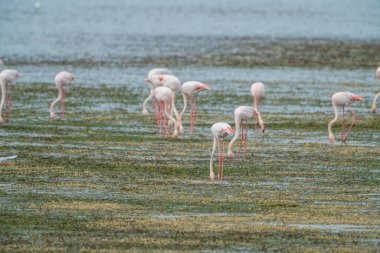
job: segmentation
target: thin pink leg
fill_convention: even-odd
[[[224,174],[224,170],[225,156],[224,143],[222,139],[222,152],[221,161],[222,159],[221,164],[221,171],[220,184],[223,180]]]
[[[358,117],[352,109],[350,106],[349,109],[351,112],[353,116],[354,117],[350,126],[348,129],[346,134],[344,138],[344,142],[345,144],[347,140],[350,133],[351,129],[355,123],[355,122],[358,118]]]
[[[8,121],[9,125],[11,125],[12,109],[12,92],[13,84],[11,83],[10,82],[9,89],[10,87],[9,92],[9,99],[8,103],[9,101],[8,116]]]
[[[65,92],[62,86],[61,91],[62,89],[62,94],[61,109],[61,118],[64,118],[64,111],[65,97]]]
[[[190,108],[191,106],[190,111],[190,134],[192,138],[194,135],[195,119],[195,97],[194,95],[190,95]]]
[[[344,104],[342,107],[343,116],[342,114],[342,126],[341,139],[344,144],[345,142],[344,138],[345,132],[345,125],[346,121],[345,116]]]
[[[248,120],[245,120],[245,127],[244,142],[244,158],[246,158],[247,152],[247,147],[248,131]]]
[[[8,84],[6,81],[5,86],[5,99],[4,108],[3,117],[5,123],[7,119],[8,103]]]
[[[169,131],[170,129],[168,121],[166,119],[166,107],[167,107],[170,109],[168,110],[170,115],[171,111],[170,105],[168,105],[164,104],[164,124],[166,132],[166,138],[169,138],[170,136],[170,131]]]
[[[221,159],[220,146],[220,142],[218,139],[217,141],[218,157],[218,182],[220,182],[221,178]]]
[[[238,153],[237,157],[240,158],[241,149],[243,145],[244,139],[244,128],[242,124],[243,124],[243,120],[242,119],[240,123],[241,127],[240,134],[240,139]]]
[[[161,138],[162,136],[162,116],[161,111],[162,113],[161,105],[162,105],[160,101],[157,105],[158,109],[156,111],[156,123],[159,130],[159,134]]]

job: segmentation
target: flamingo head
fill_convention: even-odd
[[[376,113],[377,109],[376,104],[377,103],[373,104],[372,108],[372,112],[375,113]]]
[[[335,138],[333,134],[331,133],[330,132],[329,137],[330,144],[334,144],[335,140]]]
[[[70,81],[74,81],[76,79],[74,75],[70,75],[69,79]]]
[[[18,78],[22,76],[22,74],[18,72],[16,72],[16,78]]]
[[[144,79],[144,81],[154,86],[155,87],[162,86],[162,81],[164,80],[164,76],[160,75],[154,75],[152,76],[148,76],[148,77]]]
[[[351,99],[350,97],[351,101],[357,102],[355,101],[363,101],[364,100],[363,97],[357,95],[353,95],[352,97],[351,95]]]
[[[200,83],[196,85],[195,88],[194,93],[198,93],[199,91],[206,90],[211,91],[211,86],[210,88],[209,84],[206,84]]]
[[[222,131],[223,132],[228,134],[229,135],[234,135],[235,134],[234,130],[230,127],[225,127],[227,128],[223,128]]]

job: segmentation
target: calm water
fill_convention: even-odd
[[[1,32],[0,47],[0,56],[9,62],[35,63],[40,60],[63,61],[73,61],[77,60],[111,62],[122,62],[130,57],[182,55],[207,52],[217,45],[221,37],[235,37],[238,42],[240,36],[272,38],[324,38],[338,40],[380,40],[380,1],[374,0],[359,1],[355,0],[339,0],[335,1],[325,0],[314,1],[304,0],[233,0],[182,0],[151,1],[143,0],[90,0],[39,0],[40,8],[35,8],[36,0],[0,0],[0,28]]]

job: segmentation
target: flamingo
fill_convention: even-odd
[[[171,89],[174,95],[173,99],[173,103],[175,110],[171,110],[171,115],[173,118],[173,111],[174,113],[178,112],[175,105],[175,97],[179,89],[180,84],[180,80],[176,77],[172,75],[153,75],[145,79],[147,83],[156,88],[157,87],[162,86],[167,87]],[[155,106],[156,102],[155,99],[152,106],[155,111],[156,104]],[[174,123],[170,120],[168,121],[169,125],[171,125]],[[175,115],[175,116],[178,120],[179,115]]]
[[[167,139],[169,136],[169,125],[166,121],[166,117],[173,122],[175,127],[174,126],[173,138],[176,138],[178,134],[177,124],[177,120],[173,117],[171,115],[171,111],[174,110],[174,114],[178,116],[178,113],[174,105],[174,94],[170,88],[161,86],[156,88],[153,91],[153,95],[158,104],[158,109],[156,113],[156,116],[157,124],[160,130],[160,137],[162,129],[165,129]]]
[[[328,126],[329,138],[331,144],[334,144],[335,140],[335,138],[333,134],[331,129],[333,125],[337,120],[339,116],[338,110],[338,106],[341,106],[343,114],[342,125],[341,139],[343,143],[346,143],[347,139],[352,127],[357,119],[358,119],[358,117],[354,112],[350,106],[353,103],[359,101],[363,101],[363,98],[350,92],[338,92],[332,95],[332,103],[335,115],[333,119],[329,122]],[[345,113],[344,109],[346,105],[347,106],[351,112],[354,118],[350,126],[347,131],[346,135],[344,135],[345,127]]]
[[[179,133],[182,135],[184,131],[183,127],[182,122],[183,115],[186,110],[187,104],[187,96],[191,97],[190,98],[190,119],[191,117],[190,130],[191,135],[193,138],[194,132],[194,127],[197,115],[197,94],[198,92],[203,90],[207,90],[211,91],[211,87],[207,84],[202,83],[197,81],[187,81],[182,85],[183,105],[184,103],[183,109],[180,114],[178,119],[179,123]]]
[[[376,103],[377,100],[380,96],[380,91],[379,94],[378,92],[374,98],[373,102],[372,111],[374,113],[376,113],[377,108]],[[380,83],[380,65],[376,70],[376,76]]]
[[[240,106],[235,109],[234,115],[235,113],[235,133],[234,137],[230,142],[228,148],[228,155],[231,159],[234,156],[232,151],[232,147],[233,145],[239,137],[240,134],[241,136],[241,142],[239,148],[239,157],[240,155],[240,151],[242,146],[244,145],[245,151],[245,158],[246,156],[247,149],[248,129],[248,119],[252,118],[257,116],[260,126],[262,133],[266,132],[265,131],[264,123],[261,117],[261,116],[255,108],[248,106]],[[241,124],[243,124],[242,128],[241,129]]]
[[[152,91],[159,86],[154,86],[154,84],[149,82],[148,81],[151,76],[158,75],[173,75],[171,71],[167,69],[163,68],[155,68],[149,71],[147,76],[144,80],[144,81],[149,83],[150,87],[150,95],[144,100],[143,105],[143,115],[145,116],[149,115],[149,111],[146,108],[146,106],[149,101],[153,96]]]
[[[8,115],[8,121],[9,125],[11,123],[11,119],[12,95],[12,90],[13,82],[22,76],[18,71],[10,69],[6,69],[1,72],[0,75],[1,88],[2,92],[0,107],[0,123],[4,123]],[[4,114],[3,116],[2,109],[5,103],[5,107]],[[9,91],[8,88],[8,83],[9,85]]]
[[[253,99],[253,108],[257,110],[260,114],[262,118],[263,117],[262,110],[262,101],[265,94],[265,87],[263,83],[259,82],[256,82],[252,84],[251,88],[251,92]],[[256,135],[256,128],[257,124],[255,121],[255,137]],[[260,110],[259,108],[260,105]]]
[[[223,178],[224,166],[224,145],[223,140],[230,135],[234,135],[234,132],[230,125],[226,123],[225,123],[220,122],[213,124],[211,128],[211,132],[214,140],[210,160],[210,176],[211,182],[214,182],[214,178],[215,176],[213,170],[213,156],[215,153],[217,147],[218,150],[218,163],[219,161],[218,170],[218,182],[221,183]],[[222,155],[220,152],[220,142],[223,142],[221,143],[222,149]]]
[[[64,116],[64,110],[65,96],[68,90],[67,85],[71,82],[75,80],[75,76],[68,72],[64,71],[61,71],[63,72],[59,72],[55,77],[55,80],[56,86],[58,90],[58,97],[51,103],[50,108],[50,117],[52,120],[56,120],[57,118],[56,114],[54,112],[54,107],[61,99],[61,118],[65,117]]]

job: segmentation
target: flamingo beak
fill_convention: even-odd
[[[148,83],[152,84],[152,82],[149,78],[145,78],[144,81]]]
[[[234,130],[231,128],[227,128],[226,131],[228,134],[233,135],[235,134]]]
[[[204,89],[207,90],[211,91],[211,88],[209,84],[204,84]]]
[[[23,75],[20,73],[18,73],[16,74],[17,78],[21,77]]]

